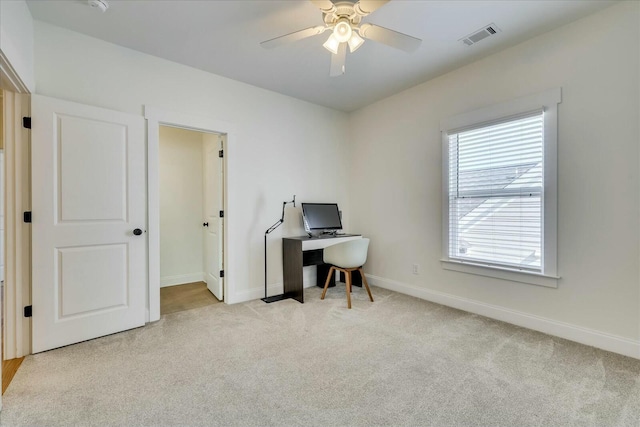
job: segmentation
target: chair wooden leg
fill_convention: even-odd
[[[321,300],[324,300],[330,281],[333,273],[334,275],[335,267],[333,266],[331,266],[329,270],[323,291],[321,296]]]
[[[351,271],[349,270],[345,270],[346,290],[348,309],[351,309],[351,295],[350,297],[351,289]]]
[[[369,296],[371,302],[375,301],[374,300],[371,293],[367,280],[363,271],[362,268],[360,268],[358,269],[361,275],[363,284],[364,284]]]

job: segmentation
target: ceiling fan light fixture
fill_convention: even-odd
[[[408,52],[413,52],[422,44],[420,39],[386,28],[362,21],[363,17],[367,16],[389,2],[391,0],[310,0],[322,13],[323,25],[303,29],[261,42],[261,46],[268,49],[314,36],[329,30],[330,34],[322,46],[331,53],[330,77],[334,77],[344,74],[344,67],[348,46],[351,53],[356,52],[366,39]],[[84,1],[108,1],[106,0],[79,0]]]
[[[333,30],[333,34],[336,39],[341,43],[346,42],[351,38],[353,33],[350,22],[349,22],[348,18],[340,18],[336,23]]]
[[[334,54],[337,54],[340,43],[334,35],[333,33],[332,33],[327,40],[323,45],[327,50]]]
[[[355,52],[364,42],[364,39],[361,37],[355,32],[353,32],[349,40],[348,41],[349,48],[351,53]]]

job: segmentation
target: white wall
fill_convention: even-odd
[[[25,0],[4,0],[0,2],[0,50],[6,57],[16,73],[30,92],[35,92],[34,64],[34,47],[33,20]]]
[[[141,115],[144,105],[191,114],[205,115],[233,124],[237,137],[227,143],[227,202],[225,217],[228,226],[227,245],[228,264],[225,268],[225,280],[235,288],[225,299],[230,303],[262,297],[264,290],[263,232],[280,217],[282,202],[296,194],[298,201],[336,201],[348,214],[346,151],[349,119],[346,114],[124,48],[35,20],[36,83],[40,94]],[[285,224],[269,236],[270,248],[269,283],[281,289],[282,277],[281,252],[281,236],[304,233],[298,209],[288,208]]]
[[[159,134],[160,192],[160,271],[161,287],[194,282],[203,280],[203,168],[202,155],[203,133],[169,127],[161,126]]]
[[[371,237],[370,256],[366,268],[376,284],[564,336],[640,356],[639,195],[639,79],[640,23],[638,2],[623,2],[601,12],[545,34],[359,110],[351,115],[351,221]],[[553,289],[443,270],[440,264],[442,223],[441,204],[442,180],[440,121],[450,116],[556,87],[563,87],[563,101],[559,106],[559,222],[558,255],[559,288]],[[413,263],[421,265],[421,275],[412,275]]]

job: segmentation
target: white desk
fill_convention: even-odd
[[[302,303],[304,302],[303,289],[303,266],[318,265],[318,286],[324,285],[324,281],[328,273],[328,268],[323,268],[325,265],[323,261],[323,248],[350,240],[361,239],[362,235],[355,235],[345,234],[343,235],[329,235],[318,237],[303,236],[283,238],[283,252],[284,298],[292,298]]]

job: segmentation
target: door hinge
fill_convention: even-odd
[[[23,117],[22,119],[23,127],[27,129],[31,129],[32,125],[31,124],[31,117]]]
[[[32,305],[29,305],[24,307],[24,317],[28,318],[31,317],[32,317]]]
[[[23,221],[26,223],[32,223],[32,212],[30,211],[25,211],[23,214]]]
[[[220,270],[219,275],[220,278],[224,278],[224,270]]]
[[[223,150],[219,150],[219,154],[218,152],[220,158],[223,158],[224,154]]]
[[[219,211],[219,216],[220,218],[224,218],[224,211],[222,210]]]

